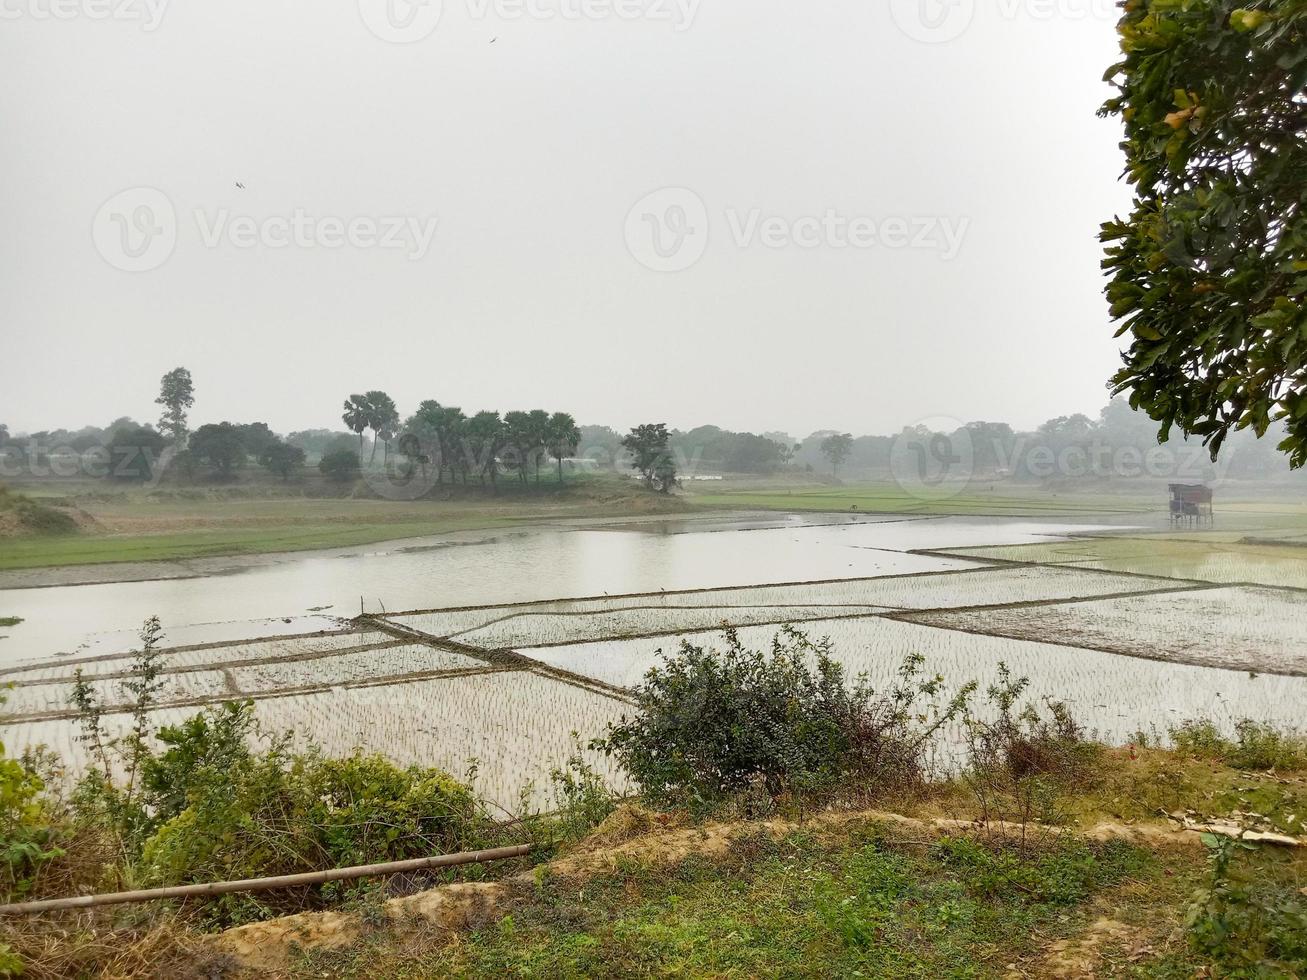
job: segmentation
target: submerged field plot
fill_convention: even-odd
[[[1307,594],[1296,590],[1249,587],[1229,587],[1157,594],[1134,595],[1076,602],[1025,605],[924,613],[912,617],[915,621],[945,628],[1023,639],[1039,639],[1138,657],[1192,664],[1307,676],[1307,651],[1302,642],[1307,617]]]
[[[1307,694],[1307,658],[1299,643],[1307,623],[1307,591],[1257,585],[1228,586],[1200,576],[1145,574],[1137,543],[1095,538],[969,549],[948,557],[894,551],[909,544],[908,529],[880,525],[854,526],[843,539],[849,552],[886,550],[894,575],[413,610],[346,620],[310,619],[317,631],[283,636],[298,620],[180,627],[160,656],[165,684],[151,719],[159,725],[177,723],[204,706],[249,697],[262,728],[339,755],[358,748],[460,774],[476,766],[479,792],[505,809],[517,806],[524,792],[537,805],[547,805],[549,773],[583,745],[631,708],[629,690],[684,638],[701,645],[720,644],[723,626],[736,627],[747,644],[766,648],[784,623],[817,638],[830,637],[836,659],[883,690],[907,655],[916,654],[953,689],[975,679],[984,689],[1003,663],[1030,681],[1029,696],[1069,701],[1081,722],[1112,742],[1200,716],[1228,729],[1245,716],[1283,726],[1301,725]],[[71,776],[87,764],[70,699],[78,670],[106,709],[105,726],[120,733],[130,725],[128,681],[133,662],[126,635],[106,634],[73,656],[16,664],[0,673],[9,690],[4,740],[13,752],[45,743],[60,753]],[[612,782],[620,778],[610,760],[590,751],[585,758]],[[1095,549],[1118,549],[1119,569],[1102,568]],[[1039,528],[1007,528],[1015,541],[1043,538]],[[942,531],[972,542],[981,535],[968,527]],[[904,554],[915,562],[935,569],[902,574]],[[261,625],[268,631],[255,640],[234,638]],[[1032,565],[1040,554],[1060,560]]]

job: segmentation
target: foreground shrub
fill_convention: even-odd
[[[1259,849],[1255,844],[1227,837],[1204,833],[1203,840],[1210,852],[1210,874],[1208,882],[1198,892],[1188,914],[1189,939],[1196,950],[1224,967],[1230,976],[1298,977],[1307,972],[1307,899],[1292,886],[1275,880],[1262,869],[1250,868],[1237,859]]]
[[[993,720],[966,719],[968,757],[964,780],[980,803],[980,819],[1018,822],[1024,827],[1029,821],[1058,822],[1061,818],[1059,800],[1067,789],[1084,787],[1094,777],[1103,747],[1089,739],[1064,702],[1046,701],[1043,712],[1032,702],[1017,710],[1029,683],[1028,678],[1014,678],[1006,664],[999,662],[997,681],[987,689],[987,700],[994,714]]]
[[[1235,768],[1255,770],[1307,770],[1307,736],[1279,731],[1270,725],[1244,719],[1235,724],[1236,734],[1233,740],[1226,738],[1212,722],[1204,720],[1192,720],[1170,730],[1171,739],[1180,751],[1203,758],[1219,760]]]
[[[918,782],[924,777],[927,746],[936,731],[963,711],[969,688],[933,714],[922,701],[939,695],[942,679],[921,677],[922,658],[907,658],[892,689],[880,696],[861,681],[849,687],[842,666],[831,658],[829,641],[811,642],[804,633],[785,626],[767,652],[746,649],[735,630],[726,630],[724,650],[702,647],[685,640],[664,666],[651,670],[635,693],[639,714],[613,727],[595,746],[616,756],[652,802],[703,808],[745,791],[760,790],[772,799],[787,792],[810,794],[853,783],[875,789]]]
[[[45,786],[41,778],[20,760],[6,757],[4,746],[0,743],[0,888],[7,899],[20,897],[30,890],[34,877],[43,865],[59,856],[61,852],[56,846],[57,829],[40,795]]]
[[[382,757],[357,751],[344,759],[326,758],[316,749],[292,752],[289,735],[271,736],[257,728],[251,701],[235,701],[202,710],[179,724],[154,730],[152,720],[163,684],[159,646],[163,633],[156,617],[145,622],[131,672],[120,686],[133,724],[124,734],[113,734],[106,725],[98,690],[78,674],[72,698],[92,764],[73,792],[65,812],[70,836],[109,858],[100,863],[104,880],[78,882],[78,886],[172,885],[295,873],[426,856],[483,844],[490,838],[490,824],[470,790],[439,769],[400,767]],[[311,902],[316,892],[305,890],[252,900],[230,896],[212,905],[210,919],[223,924],[271,911],[293,910]]]
[[[299,872],[425,856],[458,849],[475,838],[480,823],[471,793],[440,770],[399,767],[379,756],[356,754],[344,759],[328,759],[315,754],[291,756],[276,748],[243,759],[219,778],[207,779],[204,788],[191,796],[186,807],[159,827],[142,846],[142,870],[152,883],[172,884]]]

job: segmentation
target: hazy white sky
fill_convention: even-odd
[[[158,376],[180,363],[196,376],[195,422],[267,420],[277,431],[339,425],[340,401],[353,390],[385,388],[406,414],[424,397],[474,410],[544,407],[617,427],[652,420],[804,434],[821,427],[885,433],[927,418],[994,419],[1029,427],[1051,415],[1099,410],[1117,355],[1099,278],[1098,222],[1127,207],[1114,121],[1095,118],[1115,48],[1113,7],[1101,0],[852,0],[453,0],[410,8],[401,0],[191,0],[0,0],[0,212],[4,383],[0,419],[14,430],[105,423],[122,413],[153,420]]]

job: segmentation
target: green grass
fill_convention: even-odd
[[[1115,496],[1083,492],[1054,493],[1032,488],[1028,491],[1008,489],[1003,492],[968,491],[954,495],[946,491],[909,493],[893,483],[831,488],[803,488],[792,490],[730,490],[692,494],[689,499],[698,506],[714,508],[847,512],[855,510],[871,513],[996,516],[1075,516],[1112,513],[1133,514],[1159,510],[1156,505],[1139,496]]]
[[[301,964],[305,975],[427,977],[609,977],[613,976],[866,977],[1002,976],[1011,962],[1034,958],[1049,939],[1073,934],[1094,917],[1089,907],[1094,897],[1131,879],[1153,882],[1158,895],[1176,890],[1157,855],[1122,843],[1095,845],[1067,842],[1030,857],[992,850],[969,840],[944,841],[932,847],[898,841],[874,825],[865,825],[830,842],[799,832],[777,843],[765,838],[745,838],[720,862],[691,858],[668,870],[634,866],[582,883],[546,878],[505,919],[448,945],[391,961],[386,949],[365,944],[344,954],[311,955]]]
[[[50,539],[20,538],[8,540],[0,557],[0,569],[22,569],[64,565],[161,560],[173,560],[347,547],[459,530],[502,527],[516,523],[521,519],[490,516],[434,519],[428,521],[318,524],[256,528],[225,528],[146,535],[91,535]]]
[[[948,549],[956,555],[1045,564],[1059,564],[1103,570],[1218,582],[1251,582],[1261,584],[1307,588],[1307,543],[1288,545],[1250,543],[1238,540],[1239,533],[1209,532],[1205,538],[1176,537],[1160,534],[1141,536],[1101,536],[1078,538],[1070,541],[993,547]]]

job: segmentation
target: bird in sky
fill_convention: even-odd
[[[236,181],[235,184],[236,188],[241,189],[245,189],[245,185],[240,181]]]

